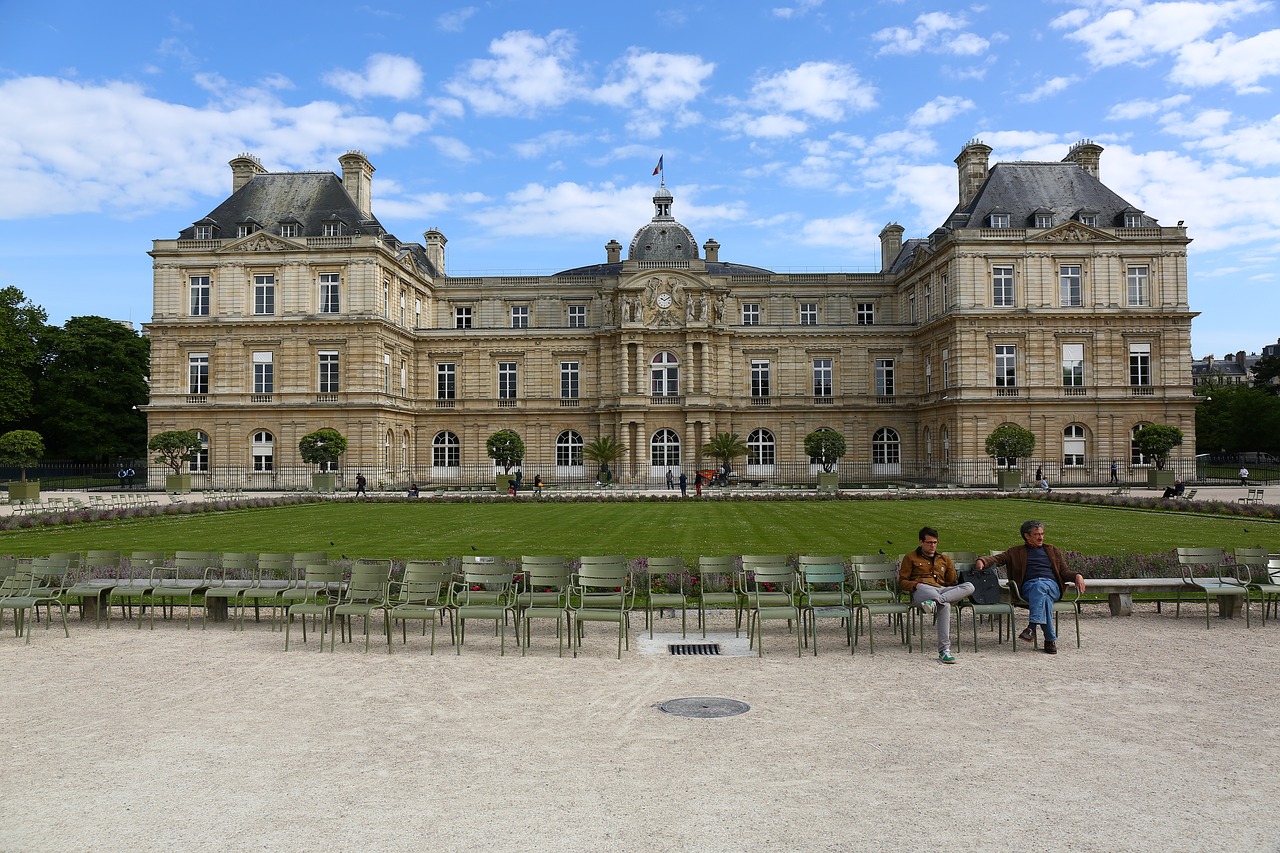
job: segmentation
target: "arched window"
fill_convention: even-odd
[[[210,465],[209,463],[210,457],[209,450],[210,442],[209,437],[204,431],[196,431],[196,434],[201,444],[201,449],[192,456],[189,461],[189,471],[195,473],[208,473]]]
[[[664,351],[654,356],[651,362],[651,394],[656,397],[665,396],[679,396],[679,361],[675,355]]]
[[[1148,424],[1138,424],[1133,427],[1131,435],[1131,465],[1146,465],[1150,464],[1149,460],[1146,458],[1139,448],[1136,442],[1137,433]]]
[[[274,436],[268,431],[256,431],[252,437],[251,451],[252,455],[252,471],[257,472],[269,472],[274,470]]]
[[[410,456],[410,435],[407,430],[403,432],[401,440],[401,453],[402,467],[407,470],[411,467]]]
[[[1081,466],[1085,465],[1086,436],[1084,427],[1078,424],[1070,424],[1063,431],[1063,466]]]
[[[384,440],[383,457],[383,469],[390,472],[392,465],[392,449],[393,435],[390,429],[385,434]]]
[[[874,433],[872,443],[872,464],[889,465],[900,465],[900,439],[898,433],[890,428],[881,428]]]
[[[747,442],[748,451],[747,458],[748,466],[762,465],[767,466],[775,465],[776,459],[776,447],[774,437],[770,431],[765,429],[756,429],[749,434]]]
[[[434,468],[460,468],[460,442],[455,433],[444,431],[439,433],[434,437],[432,447],[432,464]]]
[[[651,466],[663,469],[677,467],[681,465],[680,452],[680,439],[675,431],[668,429],[661,429],[654,433],[651,442]]]
[[[933,463],[933,446],[932,433],[930,427],[925,427],[923,431],[923,439],[925,455],[925,463]]]
[[[583,464],[583,437],[577,432],[570,429],[559,434],[556,441],[556,467],[561,468],[581,468]]]

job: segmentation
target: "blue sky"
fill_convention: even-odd
[[[214,208],[230,191],[229,159],[253,152],[269,171],[339,170],[336,158],[348,149],[363,149],[374,165],[374,213],[403,241],[436,226],[447,236],[449,273],[548,272],[603,261],[606,241],[627,242],[652,213],[653,167],[663,155],[677,216],[701,242],[715,238],[723,259],[781,271],[878,269],[880,228],[897,220],[911,237],[928,235],[956,203],[955,155],[973,137],[993,147],[992,160],[1058,160],[1082,137],[1103,144],[1102,180],[1168,226],[1185,219],[1189,233],[1194,355],[1256,349],[1280,337],[1280,248],[1274,232],[1280,215],[1280,13],[1272,1],[1148,2],[1141,0],[1057,0],[959,5],[909,0],[857,3],[817,0],[649,2],[280,3],[231,6],[0,1],[0,285],[17,285],[57,323],[82,313],[145,322],[151,313],[150,241],[170,237]]]

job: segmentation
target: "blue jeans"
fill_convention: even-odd
[[[1038,623],[1042,625],[1045,641],[1056,641],[1056,635],[1053,624],[1053,604],[1061,598],[1061,590],[1056,580],[1045,578],[1034,578],[1025,582],[1021,588],[1022,596],[1028,601],[1030,621],[1033,625]]]

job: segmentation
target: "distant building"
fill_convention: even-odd
[[[1086,141],[1072,147],[1062,162],[988,163],[992,148],[973,140],[957,156],[959,199],[951,215],[928,238],[903,240],[903,227],[889,223],[880,234],[882,270],[865,274],[786,274],[723,260],[715,239],[701,244],[674,216],[675,197],[664,185],[655,190],[653,215],[624,246],[610,239],[602,261],[547,276],[454,277],[447,274],[444,233],[429,229],[418,244],[387,234],[373,213],[373,167],[359,151],[339,157],[342,172],[270,173],[248,154],[232,159],[232,194],[206,217],[154,245],[154,303],[149,433],[188,428],[202,434],[207,449],[190,464],[197,481],[279,487],[308,481],[297,451],[299,437],[321,427],[334,427],[350,439],[342,472],[364,471],[372,483],[454,483],[492,476],[484,440],[500,428],[517,430],[528,447],[523,469],[550,482],[595,479],[581,448],[599,436],[614,436],[629,448],[614,470],[623,481],[659,482],[666,472],[716,467],[700,448],[717,433],[737,432],[750,451],[735,467],[751,479],[806,481],[819,469],[802,450],[806,433],[833,428],[847,439],[843,478],[989,483],[993,466],[983,447],[988,433],[1005,422],[1025,425],[1038,436],[1036,459],[1054,481],[1106,479],[1112,459],[1144,466],[1131,441],[1135,428],[1154,422],[1174,424],[1186,434],[1184,464],[1195,446],[1185,228],[1162,226],[1106,187],[1098,177],[1102,146]]]
[[[1193,384],[1197,386],[1250,384],[1252,380],[1251,369],[1260,357],[1256,354],[1246,354],[1243,350],[1223,359],[1218,359],[1212,354],[1192,362],[1191,368]]]

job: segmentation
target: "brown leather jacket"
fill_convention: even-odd
[[[1023,543],[997,555],[984,557],[983,562],[984,566],[998,565],[1007,566],[1008,575],[1020,588],[1023,584],[1027,567],[1027,546]],[[1060,593],[1064,593],[1064,583],[1075,581],[1076,573],[1069,569],[1065,554],[1055,546],[1045,543],[1044,548],[1059,582]]]
[[[906,593],[911,593],[919,583],[939,587],[956,585],[958,581],[957,571],[951,559],[939,551],[932,559],[924,556],[919,548],[903,556],[899,571],[899,588]]]

